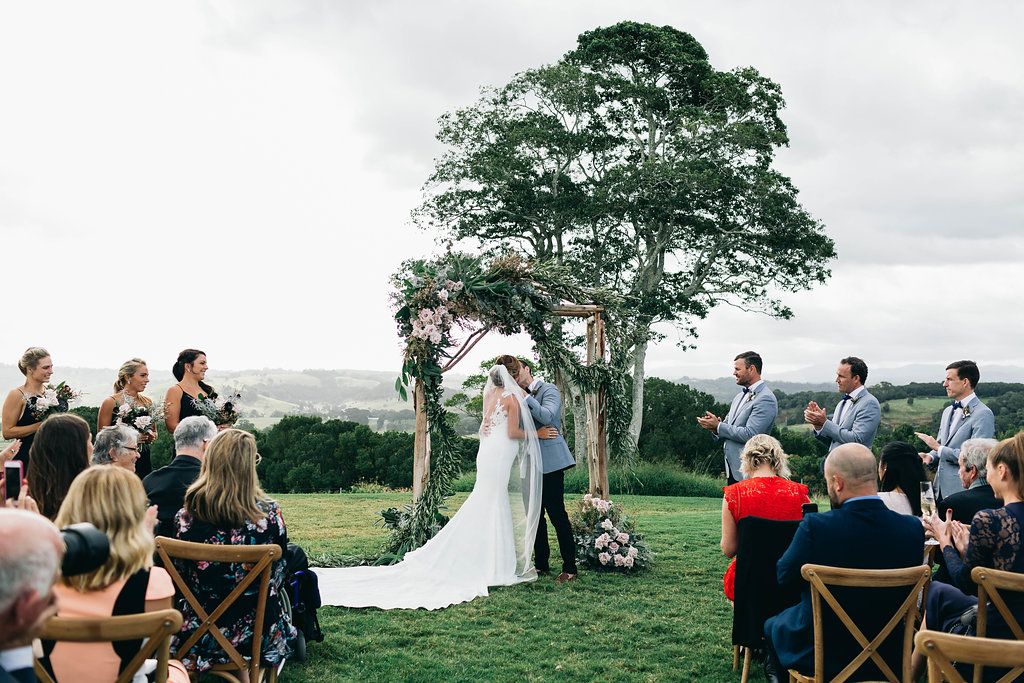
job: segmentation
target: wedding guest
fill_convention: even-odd
[[[111,464],[136,473],[136,467],[139,454],[137,442],[138,432],[122,424],[118,424],[102,428],[96,436],[92,454],[92,463],[96,465]]]
[[[152,405],[152,400],[142,394],[149,382],[149,372],[146,362],[139,358],[132,358],[121,365],[113,388],[115,393],[102,402],[99,410],[97,422],[97,432],[117,421],[117,412],[123,404],[132,407],[148,407]],[[135,466],[136,474],[142,479],[152,471],[150,444],[154,442],[157,436],[155,423],[152,423],[152,429],[139,432],[138,441],[138,459]]]
[[[41,423],[37,421],[28,408],[28,402],[30,398],[41,395],[53,372],[53,365],[49,352],[41,347],[29,347],[18,361],[18,368],[26,379],[23,385],[10,391],[4,402],[0,419],[4,439],[21,439],[21,448],[14,458],[24,463],[27,477],[30,460],[32,442]]]
[[[970,525],[977,511],[1002,507],[1003,501],[995,496],[987,480],[987,457],[992,448],[999,443],[994,438],[967,439],[961,445],[958,461],[958,473],[960,481],[965,490],[945,498],[937,504],[937,512],[940,519],[945,519],[947,510],[953,510],[953,519],[963,524]]]
[[[884,445],[879,456],[878,475],[880,483],[878,495],[889,509],[899,513],[919,517],[922,513],[920,501],[920,484],[927,480],[923,466],[915,448],[906,442],[897,441]]]
[[[180,421],[174,433],[174,444],[176,455],[170,464],[153,472],[145,478],[143,482],[149,502],[158,506],[158,525],[156,531],[157,535],[171,537],[175,535],[174,519],[177,512],[182,508],[186,491],[199,476],[202,460],[208,444],[217,433],[216,425],[204,416],[191,416]]]
[[[89,467],[92,447],[90,430],[85,420],[74,414],[62,413],[51,416],[42,423],[32,445],[32,472],[28,478],[29,493],[36,501],[42,514],[51,520],[55,518],[70,485],[78,474]]]
[[[1002,440],[989,451],[987,459],[987,478],[995,496],[1004,500],[1003,508],[978,511],[969,528],[951,519],[943,520],[935,516],[925,518],[925,525],[939,542],[948,572],[954,585],[935,582],[929,587],[924,620],[928,629],[962,633],[961,618],[967,610],[977,606],[977,587],[970,576],[973,567],[986,567],[1017,573],[1024,573],[1024,546],[1021,539],[1024,532],[1024,431],[1011,438]],[[1013,639],[1013,634],[998,610],[989,606],[986,637]],[[1011,591],[1003,594],[1008,608],[1018,621],[1024,620],[1024,595]],[[914,670],[919,677],[924,665],[924,656],[915,650],[913,658]]]
[[[58,527],[84,522],[91,523],[108,536],[110,544],[109,558],[105,564],[92,572],[61,579],[56,586],[60,617],[103,617],[134,614],[171,608],[175,589],[165,569],[153,566],[155,509],[147,512],[145,491],[138,477],[122,468],[114,466],[97,466],[82,472],[72,484],[55,520]],[[61,641],[54,644],[49,656],[49,663],[57,680],[81,683],[100,683],[114,680],[134,655],[134,651],[121,655],[110,642],[74,643]],[[172,659],[168,681],[188,681],[188,675],[181,663]]]
[[[779,441],[767,434],[757,434],[747,441],[740,456],[740,471],[744,477],[741,481],[725,487],[722,512],[721,550],[726,557],[733,558],[724,576],[724,588],[726,596],[730,601],[734,599],[735,557],[738,550],[738,521],[744,517],[752,515],[776,520],[800,520],[802,515],[802,504],[810,502],[806,485],[789,480],[788,457]]]
[[[203,381],[208,368],[205,352],[195,349],[186,349],[181,352],[172,368],[172,373],[179,382],[169,388],[165,397],[165,425],[169,432],[173,434],[179,422],[186,417],[202,415],[197,406],[200,394],[208,398],[217,397],[213,387]]]
[[[177,538],[192,542],[221,545],[247,545],[278,544],[284,551],[288,541],[280,506],[262,491],[255,471],[260,459],[253,434],[236,429],[226,429],[211,440],[202,460],[199,477],[186,492],[183,508],[176,514],[175,529]],[[263,664],[274,667],[291,653],[287,640],[295,635],[289,616],[282,611],[279,595],[285,576],[285,563],[282,559],[274,563],[266,609],[262,647]],[[182,563],[182,576],[206,610],[211,610],[235,588],[237,566],[226,563],[203,564]],[[196,672],[207,671],[213,664],[229,662],[218,642],[207,632],[188,653],[177,652],[187,667]],[[235,612],[233,623],[222,622],[222,629],[230,642],[242,652],[252,647],[255,609],[244,605]],[[201,623],[200,617],[186,604],[181,608],[184,619],[182,631],[175,639],[176,646],[184,641]]]

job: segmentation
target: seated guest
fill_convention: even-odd
[[[925,619],[927,629],[961,633],[961,617],[968,610],[977,606],[977,588],[970,574],[974,567],[984,567],[1024,574],[1024,547],[1021,540],[1024,529],[1024,431],[1011,438],[1001,441],[989,451],[987,462],[987,478],[995,496],[1004,500],[1003,508],[978,511],[969,527],[950,519],[951,513],[947,512],[947,521],[934,516],[924,521],[939,543],[953,585],[933,582],[928,591]],[[986,637],[1014,639],[1013,634],[998,611],[989,606]],[[1018,621],[1024,620],[1024,600],[1017,592],[1005,594],[1005,603]],[[924,656],[914,651],[914,669],[918,675],[923,671]]]
[[[772,674],[792,668],[808,673],[814,670],[813,612],[809,585],[801,577],[801,567],[808,563],[855,569],[893,569],[920,565],[924,547],[924,533],[920,520],[888,510],[877,495],[877,473],[874,454],[862,444],[849,443],[835,447],[824,464],[828,495],[835,509],[804,517],[790,546],[776,565],[780,585],[798,581],[803,585],[801,602],[771,618],[765,624]],[[879,589],[846,588],[834,591],[848,613],[865,633],[875,634],[885,625],[903,598],[890,607]],[[826,620],[824,634],[828,644],[825,671],[827,679],[836,676],[861,648],[836,620]],[[892,638],[880,649],[885,660],[899,659],[898,643]],[[850,600],[863,590],[873,590],[870,600]],[[861,673],[874,667],[866,664]]]
[[[5,502],[0,504],[0,612],[0,681],[35,681],[32,641],[39,636],[47,622],[56,614],[57,606],[53,588],[64,551],[63,540],[54,524],[35,512],[7,508]]]
[[[897,441],[885,445],[881,450],[878,467],[878,476],[880,481],[879,496],[889,509],[899,513],[919,517],[922,513],[920,501],[920,483],[927,480],[923,465],[915,448],[906,442]]]
[[[745,479],[724,488],[722,523],[721,548],[726,557],[735,558],[738,548],[738,522],[743,517],[754,516],[778,520],[800,520],[802,513],[802,505],[809,502],[807,486],[789,480],[788,457],[778,440],[766,434],[757,434],[747,441],[740,455],[740,471]],[[735,562],[734,558],[726,572],[724,579],[725,596],[730,600],[734,600]]]
[[[937,506],[939,520],[947,519],[946,511],[951,509],[953,513],[952,519],[966,525],[970,525],[977,511],[1002,507],[1003,501],[995,496],[986,478],[988,454],[998,442],[994,439],[979,439],[966,440],[961,446],[958,472],[961,483],[966,490],[943,499]]]
[[[260,458],[253,434],[235,429],[226,429],[212,439],[203,457],[199,476],[186,493],[183,508],[177,513],[175,521],[176,536],[182,540],[199,543],[222,545],[248,545],[279,544],[284,551],[287,545],[286,529],[279,505],[265,494],[259,484],[255,468]],[[265,618],[262,646],[263,665],[276,666],[292,652],[286,641],[296,635],[289,618],[281,609],[279,594],[285,575],[285,563],[282,558],[274,563]],[[207,611],[211,611],[231,593],[243,572],[239,566],[227,563],[206,563],[182,562],[181,575]],[[252,603],[242,600],[234,604],[220,623],[227,638],[240,652],[251,651],[255,614]],[[203,672],[216,664],[230,661],[210,633],[206,633],[188,653],[177,653],[191,671]],[[202,622],[190,605],[183,604],[183,629],[174,642],[181,644]],[[245,593],[255,597],[258,587],[255,581]]]
[[[92,457],[92,463],[96,465],[102,465],[111,464],[135,472],[136,462],[139,458],[138,443],[138,431],[121,424],[103,427],[96,436]]]
[[[40,513],[51,520],[55,518],[69,486],[78,474],[89,467],[92,445],[90,430],[85,420],[75,414],[61,413],[49,417],[43,421],[35,435],[31,448],[32,469],[28,476],[29,494],[37,502]]]
[[[152,531],[156,513],[147,511],[145,494],[140,480],[127,468],[107,465],[93,467],[80,474],[73,482],[57,516],[56,524],[61,527],[82,522],[90,522],[107,535],[110,543],[110,553],[105,565],[89,573],[63,578],[56,587],[59,600],[58,617],[102,617],[131,614],[170,608],[174,589],[169,575],[161,568],[152,566],[155,547]],[[57,681],[93,682],[100,683],[116,679],[137,651],[139,643],[127,643],[123,651],[109,642],[91,643],[55,642],[49,650],[49,663]],[[169,681],[188,681],[187,673],[180,662],[171,661]]]
[[[182,507],[187,489],[199,476],[201,463],[208,443],[217,433],[217,428],[211,420],[202,416],[190,416],[180,421],[174,432],[174,438],[176,455],[170,464],[153,472],[144,478],[143,482],[149,503],[158,506],[156,535],[174,538],[174,517]]]

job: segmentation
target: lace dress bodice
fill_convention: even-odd
[[[494,404],[482,422],[481,435],[487,434],[494,435],[501,433],[507,434],[508,410],[505,406],[505,400],[512,394],[505,390]]]

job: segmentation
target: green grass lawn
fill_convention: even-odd
[[[614,499],[625,506],[658,555],[653,568],[632,576],[587,572],[570,584],[556,586],[549,577],[530,584],[492,589],[491,596],[438,611],[323,608],[319,611],[326,642],[310,644],[307,663],[286,665],[282,681],[402,680],[419,681],[610,681],[739,681],[739,672],[732,673],[731,610],[720,583],[728,562],[719,549],[721,503],[719,499],[623,496]],[[409,494],[348,494],[344,495],[279,495],[291,538],[312,553],[372,554],[378,551],[383,532],[372,525],[379,510],[408,502]],[[453,510],[465,500],[465,493],[448,500]],[[752,679],[760,681],[760,671],[752,672]],[[567,509],[576,498],[567,497]]]

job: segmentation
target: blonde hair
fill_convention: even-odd
[[[990,473],[996,465],[1003,464],[1014,481],[1018,496],[1024,499],[1024,430],[1011,437],[998,442],[989,452],[988,459],[992,466],[988,468]]]
[[[27,376],[29,370],[35,369],[41,359],[51,356],[50,353],[45,349],[41,347],[28,347],[18,362],[18,367],[22,374]]]
[[[256,471],[257,450],[255,438],[251,433],[236,429],[228,429],[221,432],[209,442],[203,458],[199,476],[187,491],[184,500],[184,509],[196,519],[226,528],[240,528],[247,520],[255,524],[266,516],[255,503],[269,500],[260,486]]]
[[[152,566],[155,548],[154,537],[145,522],[147,499],[143,485],[137,475],[123,468],[111,465],[98,465],[85,470],[73,481],[54,522],[61,528],[73,523],[90,522],[109,537],[110,553],[105,565],[87,574],[66,577],[62,579],[65,584],[83,593],[103,589],[120,580],[126,579],[138,571]]]
[[[785,478],[789,478],[791,474],[788,464],[788,456],[784,451],[780,441],[766,434],[756,434],[747,441],[740,456],[741,461],[740,468],[741,473],[748,476],[765,463],[769,463],[776,474]]]
[[[139,368],[147,365],[145,361],[140,358],[133,358],[122,364],[118,371],[117,379],[113,386],[115,392],[119,392],[127,386],[129,378],[135,375]]]

